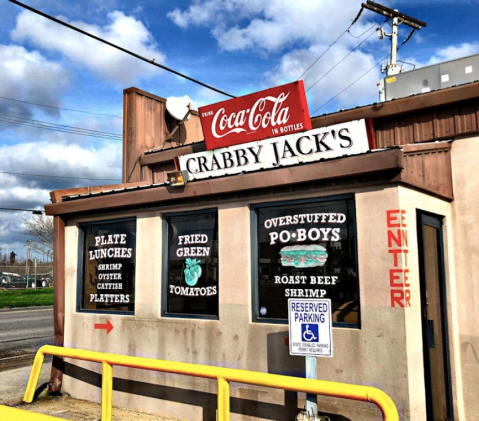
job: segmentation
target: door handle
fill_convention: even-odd
[[[435,348],[434,326],[434,320],[430,319],[427,319],[427,332],[428,336],[429,348]]]

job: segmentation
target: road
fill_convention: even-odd
[[[26,366],[31,366],[35,352],[41,346],[45,344],[53,344],[53,307],[46,308],[37,308],[0,311],[0,372]]]

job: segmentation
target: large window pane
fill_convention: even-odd
[[[328,298],[332,300],[332,317],[334,323],[359,324],[355,212],[353,199],[343,199],[311,202],[292,202],[280,205],[263,205],[255,207],[257,226],[257,256],[255,256],[255,277],[257,281],[257,297],[254,311],[257,321],[280,320],[287,321],[287,298]]]
[[[79,308],[83,310],[134,312],[135,268],[136,242],[136,220],[124,220],[123,221],[105,222],[82,225],[83,245],[83,272],[81,290],[81,300]]]
[[[167,236],[167,259],[166,264],[167,272],[165,281],[166,287],[166,315],[180,315],[184,316],[193,315],[218,318],[218,248],[217,211],[201,212],[165,216]]]

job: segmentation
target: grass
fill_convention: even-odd
[[[30,307],[33,306],[48,306],[53,305],[53,287],[49,288],[42,288],[35,290],[0,290],[0,308]]]

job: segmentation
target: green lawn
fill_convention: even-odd
[[[42,288],[35,290],[0,290],[0,308],[28,307],[35,306],[46,306],[53,305],[53,287],[49,288]]]

